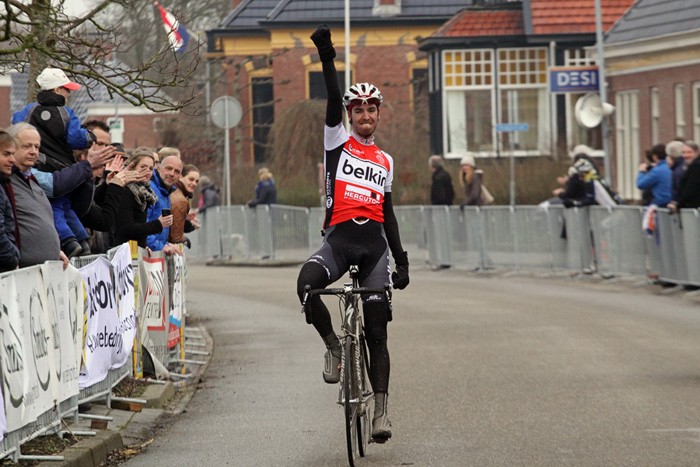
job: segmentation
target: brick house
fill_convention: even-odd
[[[378,85],[385,97],[383,118],[399,124],[411,125],[415,106],[427,104],[427,60],[417,47],[417,40],[431,35],[460,9],[472,4],[471,0],[369,0],[350,2],[350,53],[348,59],[350,70],[345,65],[344,0],[244,0],[238,3],[219,28],[207,31],[207,39],[212,81],[212,99],[224,94],[232,95],[240,100],[244,115],[236,130],[241,154],[233,155],[237,163],[248,166],[265,161],[269,129],[276,117],[294,104],[305,100],[325,97],[321,65],[309,36],[318,24],[325,23],[331,27],[337,53],[336,64],[343,84],[346,70],[351,72],[351,82],[368,81]]]
[[[625,197],[639,199],[640,193],[635,186],[635,179],[642,152],[657,143],[666,143],[676,137],[700,141],[700,56],[697,51],[700,44],[700,2],[690,2],[682,0],[670,0],[663,2],[652,0],[638,0],[608,33],[605,40],[606,73],[610,91],[610,102],[616,106],[614,131],[616,176],[615,181],[618,189]]]
[[[555,66],[584,66],[597,64],[590,49],[596,42],[595,6],[593,1],[569,0],[483,0],[459,12],[431,36],[420,42],[420,50],[428,54],[430,75],[431,151],[455,159],[466,153],[485,158],[512,155],[516,157],[566,155],[576,144],[586,144],[598,150],[597,154],[603,156],[600,127],[592,129],[582,128],[573,117],[576,100],[584,93],[554,93],[550,91],[549,68]],[[609,29],[632,4],[634,0],[602,0],[603,30]],[[527,131],[498,132],[498,123],[527,123]]]

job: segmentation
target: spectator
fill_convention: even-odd
[[[173,223],[170,229],[169,241],[172,243],[183,243],[190,248],[189,240],[184,234],[200,227],[194,215],[196,213],[190,213],[191,201],[200,179],[200,173],[196,166],[187,164],[183,167],[182,174],[176,185],[178,189],[171,194],[171,206],[173,218]]]
[[[247,205],[252,208],[260,204],[264,204],[268,205],[277,203],[277,188],[271,172],[265,167],[258,169],[259,182],[256,185],[254,192],[255,199],[248,201]]]
[[[130,240],[136,241],[140,247],[147,248],[147,236],[159,233],[166,227],[172,225],[172,215],[161,216],[151,221],[147,221],[147,209],[157,203],[158,197],[153,191],[149,182],[154,172],[153,170],[154,162],[152,150],[135,150],[126,162],[126,169],[135,171],[138,176],[136,180],[127,184],[118,208],[115,237],[115,244],[119,245]]]
[[[581,207],[595,204],[595,190],[593,184],[593,180],[597,178],[597,172],[592,163],[586,158],[580,158],[569,168],[567,180],[565,186],[554,191],[554,194],[560,198],[565,207]]]
[[[11,199],[7,194],[6,191],[15,161],[15,155],[16,145],[14,139],[6,131],[0,131],[0,184],[3,188],[0,188],[0,272],[6,272],[16,269],[19,263],[19,250],[16,243],[15,234],[15,226],[16,228],[14,209]]]
[[[157,161],[159,161],[165,159],[166,157],[173,156],[180,158],[181,158],[181,154],[180,150],[174,147],[163,147],[157,151],[158,156]]]
[[[459,206],[480,206],[484,204],[482,197],[483,172],[480,170],[476,170],[474,157],[470,155],[465,155],[461,160],[460,185],[465,189],[465,201]]]
[[[643,206],[649,206],[652,202],[652,190],[649,188],[642,190],[641,200]],[[653,168],[655,164],[652,158],[650,150],[644,150],[644,160],[647,165],[647,172]],[[668,155],[667,158],[668,161]]]
[[[434,155],[429,158],[429,166],[432,173],[431,186],[430,201],[432,205],[452,205],[454,198],[454,190],[450,174],[445,170],[442,157],[438,155]]]
[[[162,159],[160,164],[157,168],[153,170],[153,175],[150,182],[151,188],[157,197],[157,201],[148,208],[147,217],[148,221],[156,220],[162,216],[162,210],[171,210],[170,195],[176,188],[175,186],[181,175],[183,165],[182,160],[178,157],[172,155]],[[167,254],[177,253],[179,251],[175,245],[168,243],[171,222],[158,233],[149,235],[147,242],[148,247],[153,251],[163,251]]]
[[[20,267],[28,267],[51,260],[61,260],[67,268],[68,258],[60,249],[60,240],[53,222],[53,214],[51,206],[44,191],[37,182],[31,170],[38,159],[41,142],[40,135],[36,129],[27,123],[19,123],[9,127],[7,131],[16,141],[15,161],[10,180],[8,193],[10,200],[14,200],[16,228],[16,240],[20,250]]]
[[[685,145],[684,141],[673,140],[666,145],[665,150],[667,154],[667,163],[669,166],[672,173],[672,199],[675,200],[678,198],[678,192],[681,180],[685,171],[685,161],[683,157],[683,149]]]
[[[108,175],[106,166],[93,167],[93,183],[94,195],[91,199],[90,205],[83,215],[79,216],[81,222],[89,231],[89,248],[94,253],[106,253],[114,242],[114,224],[116,217],[118,203],[122,196],[121,190],[129,180],[123,171],[121,165],[124,161],[125,153],[123,147],[112,144],[111,139],[110,127],[103,120],[90,120],[85,122],[84,126],[95,135],[95,141],[91,149],[98,149],[110,147],[114,147],[113,159],[109,163],[109,174],[123,173],[122,177],[110,175],[109,181],[103,178]],[[89,151],[81,151],[76,153],[79,160],[88,155]]]
[[[93,134],[81,126],[79,119],[66,104],[71,91],[80,89],[80,85],[70,81],[62,70],[55,68],[45,68],[36,79],[41,89],[37,96],[37,102],[30,104],[12,116],[12,123],[27,122],[36,127],[41,139],[40,158],[36,165],[39,170],[50,173],[72,166],[76,162],[72,151],[88,148],[95,139]],[[89,236],[80,222],[71,202],[71,198],[65,195],[59,196],[49,195],[55,223],[61,242],[61,247],[68,257],[90,253],[87,241]],[[85,198],[92,199],[92,186],[88,185]]]
[[[219,189],[209,177],[205,175],[202,175],[200,181],[201,190],[197,208],[199,214],[204,214],[208,208],[219,206],[221,203]]]
[[[95,188],[95,199],[87,213],[80,219],[84,226],[93,230],[91,246],[93,253],[106,253],[111,245],[115,244],[114,240],[109,238],[108,234],[116,230],[119,206],[126,193],[128,184],[144,179],[134,170],[123,170],[122,155],[117,155],[105,169],[105,181]]]
[[[697,143],[688,140],[683,147],[683,157],[685,160],[685,171],[679,186],[678,198],[669,203],[669,208],[674,212],[680,209],[687,208],[700,208],[700,148]]]
[[[641,190],[651,190],[651,204],[663,208],[671,201],[672,195],[672,173],[666,162],[665,144],[657,144],[651,148],[650,153],[654,165],[652,166],[646,162],[642,162],[639,167],[636,182],[637,188]]]

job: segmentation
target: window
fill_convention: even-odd
[[[693,117],[693,141],[700,141],[700,82],[694,82],[693,85],[693,103],[692,107]]]
[[[675,124],[676,136],[679,137],[686,138],[686,124],[684,111],[685,93],[685,84],[675,84],[674,89],[675,115],[676,125]]]
[[[415,126],[418,128],[424,126],[427,135],[429,118],[428,89],[428,72],[427,68],[414,68],[411,73],[412,77],[412,110]]]
[[[251,79],[253,109],[252,113],[253,123],[253,148],[254,160],[257,165],[266,161],[270,128],[274,121],[274,104],[273,85],[271,77],[255,77]]]
[[[445,93],[445,132],[446,152],[456,157],[468,153],[481,153],[485,155],[495,155],[497,151],[508,153],[514,150],[516,155],[531,155],[549,153],[549,133],[550,123],[547,84],[547,50],[543,48],[506,48],[497,50],[487,49],[443,51],[443,73]],[[496,134],[494,126],[498,123],[528,123],[528,131]]]
[[[639,130],[639,91],[633,91],[623,91],[615,93],[615,104],[616,108],[615,117],[616,143],[616,188],[624,199],[640,199],[640,193],[636,188],[635,179],[639,163],[640,153]]]
[[[659,95],[658,87],[652,87],[650,90],[650,116],[651,120],[650,124],[651,132],[651,143],[656,144],[660,142],[659,124],[660,122]]]
[[[318,99],[327,100],[327,94],[322,71],[311,71],[309,74],[309,99]],[[337,71],[341,93],[343,93],[345,89],[345,72],[341,70]]]

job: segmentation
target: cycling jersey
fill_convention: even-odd
[[[353,133],[349,135],[341,122],[333,127],[325,126],[324,139],[325,156],[324,165],[325,169],[326,213],[324,228],[355,218],[366,218],[382,223],[384,222],[383,206],[385,193],[391,192],[393,177],[393,158],[375,145],[373,138],[365,139]]]

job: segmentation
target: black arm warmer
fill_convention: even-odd
[[[384,220],[384,229],[388,244],[394,258],[396,264],[408,264],[407,256],[402,246],[400,238],[398,224],[393,208],[391,192],[385,193],[383,206]]]
[[[325,124],[329,127],[334,127],[341,123],[343,115],[342,97],[338,80],[338,76],[333,60],[329,61],[323,62],[323,72],[325,84],[328,96]]]

